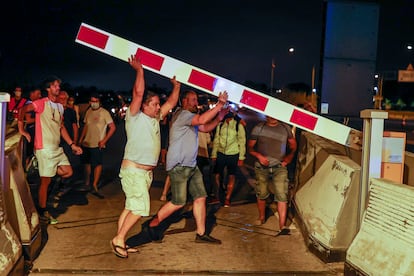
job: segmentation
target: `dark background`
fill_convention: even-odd
[[[16,84],[27,86],[41,82],[47,75],[54,74],[73,86],[95,86],[102,89],[121,90],[130,90],[135,76],[134,71],[124,62],[76,43],[75,38],[80,25],[84,22],[139,44],[242,84],[249,81],[270,86],[271,62],[275,59],[274,88],[280,88],[290,83],[303,82],[311,85],[311,68],[316,65],[317,73],[320,61],[323,11],[323,0],[267,1],[108,1],[10,1],[7,7],[2,6],[0,33],[0,91],[11,92]],[[406,45],[414,41],[414,1],[408,0],[378,1],[380,8],[380,18],[378,36],[377,71],[405,69],[408,63],[413,61],[413,53],[406,50]],[[162,87],[169,87],[168,79],[146,71],[147,85],[155,84]],[[289,47],[295,47],[295,54],[288,54]]]

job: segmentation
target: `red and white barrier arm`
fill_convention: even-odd
[[[79,30],[76,38],[76,42],[125,61],[132,55],[137,55],[145,69],[152,71],[168,78],[175,76],[177,80],[184,84],[188,85],[208,93],[218,96],[219,92],[227,91],[230,101],[259,112],[318,135],[344,145],[355,148],[360,149],[360,139],[362,136],[361,132],[341,124],[272,97],[221,77],[209,72],[160,53],[84,23],[82,23]]]

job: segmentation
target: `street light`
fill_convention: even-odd
[[[274,81],[274,70],[276,66],[274,59],[272,58],[271,68],[271,72],[270,89],[270,93],[274,92],[273,91]],[[289,55],[293,55],[295,51],[295,48],[294,47],[290,47],[288,50]]]
[[[408,64],[409,62],[407,69],[412,67],[412,61],[413,63],[412,58],[413,54],[412,49],[413,51],[413,45],[411,43],[407,43],[409,44],[406,44],[406,48],[408,53],[409,53],[409,60]]]

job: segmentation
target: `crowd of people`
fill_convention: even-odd
[[[84,187],[99,198],[103,198],[98,189],[102,167],[102,152],[107,142],[114,133],[116,128],[108,111],[100,105],[100,96],[96,94],[91,95],[88,108],[84,115],[82,125],[79,121],[80,116],[78,107],[74,102],[74,98],[61,88],[61,80],[54,75],[44,81],[43,86],[30,88],[27,99],[23,96],[21,87],[16,87],[8,107],[8,118],[11,125],[16,124],[24,142],[22,157],[22,165],[27,173],[35,163],[39,179],[36,204],[42,221],[51,224],[56,224],[58,220],[51,215],[52,211],[58,207],[61,197],[73,188],[75,178],[73,166],[79,173],[79,165],[84,168],[85,176]],[[42,89],[45,93],[42,98]]]
[[[287,165],[292,162],[296,151],[296,139],[289,125],[267,116],[266,121],[254,127],[248,136],[246,129],[246,122],[239,117],[236,111],[228,107],[228,95],[226,91],[219,93],[215,107],[200,112],[197,93],[191,90],[182,91],[181,106],[176,107],[180,96],[181,83],[171,76],[172,91],[166,101],[161,105],[159,95],[145,89],[144,71],[139,59],[135,55],[128,58],[129,65],[137,72],[132,91],[132,100],[125,114],[126,143],[123,157],[119,170],[119,176],[125,197],[124,209],[120,213],[116,234],[110,241],[111,250],[117,257],[127,258],[129,253],[138,252],[137,248],[128,246],[125,241],[129,231],[143,217],[148,217],[150,210],[150,189],[153,178],[153,170],[160,164],[168,172],[161,200],[166,202],[148,222],[146,231],[153,233],[158,225],[190,201],[196,225],[195,242],[221,244],[221,240],[213,237],[206,228],[206,204],[221,204],[225,207],[231,207],[237,172],[249,153],[254,159],[254,169],[257,182],[255,189],[257,198],[258,216],[256,226],[265,223],[265,211],[267,199],[272,196],[277,205],[279,228],[277,235],[286,235],[290,233],[286,225],[289,183]],[[83,117],[81,129],[79,119],[79,110],[75,108],[74,98],[60,88],[61,80],[53,76],[43,83],[47,96],[41,97],[41,88],[31,89],[29,99],[22,100],[21,88],[17,87],[9,105],[10,117],[18,122],[18,129],[26,141],[25,168],[34,155],[37,160],[40,179],[37,205],[42,219],[51,224],[58,222],[50,214],[50,208],[47,204],[52,177],[60,191],[54,196],[57,203],[67,191],[73,172],[72,164],[80,158],[85,170],[84,184],[99,198],[105,198],[99,191],[99,183],[102,172],[103,150],[117,129],[108,111],[101,106],[99,94],[91,95],[88,109]]]

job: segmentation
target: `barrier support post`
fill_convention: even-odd
[[[360,195],[359,204],[358,229],[359,229],[363,219],[363,215],[366,208],[369,186],[369,180],[372,178],[380,178],[381,176],[382,149],[384,126],[384,119],[388,119],[388,112],[382,110],[370,109],[360,111],[360,116],[363,120],[363,132],[361,168]]]
[[[5,181],[5,171],[4,173],[5,167],[5,138],[6,128],[7,108],[7,104],[10,100],[10,96],[9,94],[4,92],[0,92],[0,180],[2,184],[3,185],[4,185]],[[3,189],[2,185],[1,189]]]

